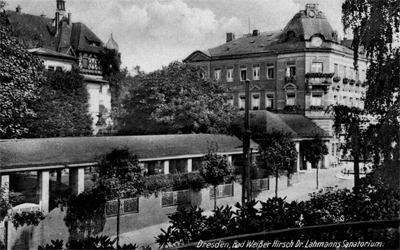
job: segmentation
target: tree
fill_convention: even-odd
[[[367,157],[364,150],[366,149],[367,141],[368,139],[366,135],[365,126],[369,121],[365,116],[365,112],[359,108],[355,107],[349,107],[342,105],[329,106],[328,112],[332,114],[334,122],[333,126],[335,133],[338,137],[342,136],[344,140],[341,146],[342,151],[343,149],[343,154],[347,154],[349,152],[354,162],[354,186],[355,194],[358,194],[359,187],[360,183],[359,170],[360,156]]]
[[[38,89],[42,84],[44,79],[41,72],[43,68],[42,62],[37,58],[28,52],[19,40],[10,35],[9,25],[7,17],[5,13],[0,13],[0,56],[1,60],[0,67],[0,118],[1,122],[0,127],[0,138],[18,138],[24,136],[29,130],[25,120],[35,117],[35,112],[32,108],[32,104],[38,99]],[[5,1],[0,1],[0,11],[5,5]]]
[[[87,136],[92,134],[92,119],[88,111],[89,107],[89,95],[83,79],[76,68],[71,71],[54,71],[56,72],[47,71],[45,75],[47,79],[40,88],[39,93],[40,99],[32,106],[37,114],[35,118],[31,118],[28,123],[29,130],[28,137],[52,137],[75,136]]]
[[[208,154],[203,157],[202,165],[200,169],[200,173],[203,177],[206,182],[207,183],[213,186],[214,196],[214,211],[217,207],[216,202],[217,197],[216,192],[217,194],[217,186],[224,183],[232,181],[234,171],[229,162],[226,156],[224,156],[212,151],[211,150]]]
[[[319,169],[318,165],[319,161],[323,159],[324,155],[326,155],[329,153],[327,147],[319,134],[316,134],[314,138],[312,140],[304,141],[304,155],[308,162],[309,161],[312,165],[312,167],[316,168],[316,187],[318,190],[318,169]]]
[[[170,63],[170,65],[152,73],[140,75],[136,78],[137,83],[131,88],[128,96],[123,103],[125,109],[128,113],[122,120],[121,134],[152,134],[175,133],[229,133],[229,128],[232,121],[236,115],[236,111],[228,102],[229,97],[224,88],[217,82],[203,77],[204,72],[202,68],[194,65],[177,62]]]
[[[276,180],[275,187],[275,197],[278,197],[278,178],[283,175],[285,175],[289,178],[295,171],[295,166],[297,158],[297,153],[294,142],[291,139],[291,135],[274,129],[271,133],[265,134],[260,140],[259,146],[259,150],[261,157],[260,161],[258,163],[259,167],[263,169],[267,174],[275,176]]]
[[[396,0],[383,0],[379,1],[373,0],[346,0],[342,6],[342,20],[345,29],[351,29],[353,33],[354,37],[353,45],[354,49],[354,63],[357,67],[357,61],[360,50],[365,51],[369,61],[369,66],[367,70],[367,82],[368,88],[365,103],[365,109],[369,114],[373,115],[377,123],[372,125],[369,130],[374,150],[375,166],[385,166],[377,169],[380,173],[388,182],[392,182],[395,186],[399,186],[400,146],[400,122],[398,118],[400,115],[400,99],[399,95],[400,87],[400,50],[399,46],[400,14],[400,3]]]
[[[116,242],[118,247],[119,243],[120,199],[123,198],[131,198],[143,193],[144,189],[144,179],[142,169],[139,165],[139,162],[137,156],[131,154],[127,148],[122,149],[115,149],[100,158],[97,168],[98,170],[98,177],[94,179],[99,189],[104,191],[106,200],[117,199],[117,240]]]

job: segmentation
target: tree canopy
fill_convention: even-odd
[[[56,72],[48,71],[45,73],[46,79],[40,89],[38,94],[40,98],[33,106],[36,113],[36,117],[29,120],[28,124],[29,130],[27,137],[51,137],[74,136],[87,136],[92,134],[92,119],[89,113],[89,95],[83,79],[76,68],[71,71],[54,71]]]
[[[136,83],[130,90],[129,94],[123,103],[124,109],[128,112],[122,119],[122,125],[120,133],[125,134],[150,134],[173,133],[229,133],[229,129],[232,122],[236,115],[236,111],[228,102],[229,97],[225,90],[220,83],[203,77],[203,69],[198,66],[178,62],[174,62],[160,70],[147,74],[141,74],[136,77]]]
[[[39,98],[38,93],[38,89],[42,84],[44,79],[41,72],[43,68],[42,62],[36,57],[31,54],[27,50],[18,39],[11,36],[8,26],[8,20],[6,14],[0,12],[0,56],[1,60],[0,67],[0,121],[0,138],[18,138],[24,136],[29,130],[25,121],[36,116],[35,112],[31,105]],[[5,2],[1,1],[0,10],[4,7]]]

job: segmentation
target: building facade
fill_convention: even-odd
[[[54,18],[49,18],[43,15],[38,16],[22,13],[22,8],[18,6],[15,11],[6,11],[8,17],[12,33],[16,36],[21,39],[30,52],[42,59],[46,69],[51,71],[58,70],[71,70],[74,65],[79,68],[80,74],[82,74],[90,97],[89,102],[90,106],[89,111],[93,119],[93,130],[95,134],[101,129],[107,126],[107,121],[104,117],[104,113],[111,110],[111,96],[108,82],[103,79],[103,73],[99,58],[100,54],[103,49],[114,49],[118,54],[118,46],[112,37],[106,44],[89,28],[84,23],[78,22],[72,22],[72,14],[66,12],[65,4],[65,0],[56,0],[56,10]]]
[[[300,114],[308,117],[332,136],[333,134],[332,128],[333,122],[330,115],[324,111],[331,105],[336,104],[363,107],[363,100],[366,90],[365,82],[367,65],[366,57],[359,55],[358,70],[354,70],[353,59],[353,53],[350,40],[340,40],[336,32],[332,28],[323,12],[319,11],[318,4],[306,4],[305,9],[296,13],[283,30],[267,32],[261,32],[255,29],[252,33],[236,39],[234,33],[228,33],[226,43],[214,48],[203,51],[196,51],[187,57],[184,62],[196,64],[203,68],[207,76],[220,82],[228,88],[232,94],[231,103],[240,109],[244,109],[245,101],[245,79],[250,80],[250,99],[251,110],[270,110],[277,113],[287,113]],[[329,146],[332,153],[336,158],[337,143],[333,137]]]

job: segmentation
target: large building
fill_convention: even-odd
[[[250,103],[252,110],[270,110],[277,113],[289,113],[305,115],[332,136],[332,118],[325,111],[329,105],[337,103],[350,106],[363,106],[363,97],[366,91],[365,83],[367,63],[366,58],[360,55],[358,63],[358,71],[354,70],[353,59],[353,53],[350,40],[340,40],[337,33],[332,28],[323,12],[319,11],[318,4],[306,4],[305,9],[296,13],[283,30],[266,32],[255,30],[252,33],[236,39],[234,33],[227,33],[225,44],[203,51],[195,51],[183,61],[201,66],[208,77],[219,81],[231,91],[233,105],[243,109],[245,104],[245,79],[250,80]],[[329,144],[331,154],[336,157],[337,142],[333,136]]]
[[[90,98],[89,102],[90,106],[89,111],[93,119],[93,131],[96,133],[107,125],[105,120],[104,113],[111,110],[111,96],[108,82],[103,79],[103,73],[99,58],[100,53],[103,48],[115,50],[118,54],[118,46],[112,37],[106,44],[89,28],[84,23],[78,22],[72,22],[72,13],[66,13],[65,0],[56,0],[56,7],[55,16],[50,18],[43,15],[37,16],[23,13],[22,9],[19,5],[15,11],[6,11],[10,24],[11,32],[20,38],[31,53],[36,55],[43,60],[44,65],[47,70],[71,70],[74,65],[78,66],[80,72],[84,78]]]

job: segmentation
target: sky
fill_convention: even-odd
[[[344,35],[341,20],[341,6],[344,0],[111,0],[65,0],[66,12],[72,13],[72,21],[85,23],[105,44],[112,34],[119,47],[122,59],[122,67],[126,67],[131,71],[136,65],[146,72],[157,70],[175,60],[181,61],[197,50],[206,50],[225,43],[227,32],[234,32],[237,38],[255,29],[262,31],[281,30],[298,11],[305,9],[305,3],[318,3],[321,11],[325,13],[333,29],[338,31],[342,38]],[[48,17],[54,17],[56,9],[56,0],[6,0],[9,5],[5,8],[13,10],[20,4],[23,13],[38,15],[44,14]]]

